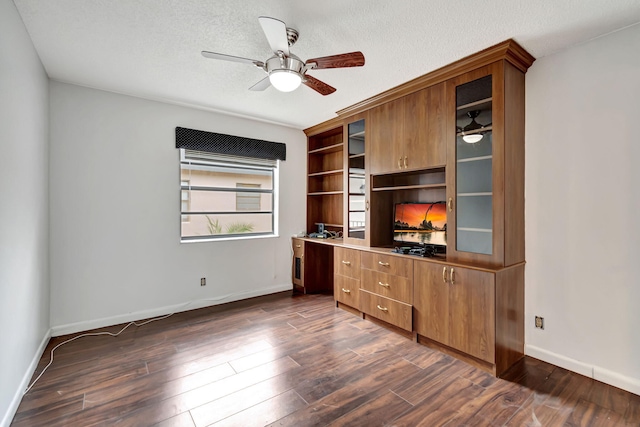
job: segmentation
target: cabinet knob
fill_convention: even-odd
[[[382,311],[385,312],[389,311],[388,310],[388,308],[380,306],[381,305],[377,305],[377,308]]]
[[[391,286],[387,283],[386,284],[379,281],[378,284],[383,287],[388,288]]]
[[[342,291],[345,293],[350,294],[351,292],[352,291],[347,289],[343,288],[342,287]]]
[[[446,265],[444,268],[443,266],[442,278],[444,283],[447,283],[446,273],[447,269]]]
[[[295,247],[297,248],[301,248],[301,245],[300,244],[296,244]]]
[[[387,263],[379,261],[378,264],[382,266],[389,267],[390,265],[391,264]]]
[[[347,265],[351,265],[351,262],[349,261],[342,260],[342,262],[341,260],[342,264]]]

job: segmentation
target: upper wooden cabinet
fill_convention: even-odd
[[[369,140],[370,148],[370,173],[374,174],[399,171],[402,167],[402,159],[404,152],[404,147],[402,142],[403,134],[403,125],[404,103],[402,98],[392,101],[370,109],[370,136]]]
[[[370,139],[371,153],[371,174],[377,174],[407,171],[443,166],[446,162],[446,147],[445,132],[446,128],[445,87],[444,83],[440,83],[378,106],[371,109],[371,135]]]
[[[524,262],[524,73],[506,61],[499,61],[463,74],[446,82],[447,114],[451,119],[447,127],[447,140],[448,148],[446,172],[448,209],[447,226],[447,257],[449,261],[465,262],[498,267]]]
[[[407,156],[406,169],[411,170],[444,166],[446,162],[446,143],[445,134],[446,128],[445,85],[441,83],[408,95],[404,97],[404,135],[405,157]]]

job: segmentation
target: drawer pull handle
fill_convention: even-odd
[[[404,158],[404,168],[406,169],[408,166],[408,158],[406,155]]]
[[[401,169],[402,167],[402,163],[401,165],[402,159],[402,157],[400,157],[398,161],[398,169]]]
[[[454,283],[454,269],[453,266],[450,270],[450,282],[452,286]]]
[[[297,248],[301,248],[301,245],[300,244],[296,244],[295,247]]]
[[[450,197],[448,200],[448,204],[447,202],[449,212],[452,212],[453,208],[453,199]]]
[[[389,267],[390,265],[391,264],[387,263],[379,261],[378,264],[382,266]]]
[[[382,311],[385,312],[389,311],[388,310],[388,308],[380,306],[381,305],[377,305],[377,308]]]
[[[351,290],[350,290],[343,288],[342,289],[343,292],[348,294],[351,293]]]
[[[342,260],[341,262],[345,265],[351,265],[351,262],[350,261],[346,261]]]
[[[391,286],[388,284],[383,283],[379,281],[378,284],[383,287],[388,288]]]
[[[447,269],[446,265],[444,268],[443,266],[442,278],[444,283],[447,283],[446,273]]]

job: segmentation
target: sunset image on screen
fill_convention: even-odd
[[[437,230],[446,230],[446,205],[443,203],[426,204],[418,203],[404,203],[406,204],[397,205],[395,219],[396,229]]]

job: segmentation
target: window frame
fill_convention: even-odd
[[[179,152],[180,198],[180,243],[186,243],[212,241],[237,240],[278,237],[279,199],[279,174],[280,160],[266,160],[235,156],[220,155],[213,153],[200,152],[181,148]],[[192,191],[209,191],[238,193],[243,192],[252,192],[264,194],[271,194],[271,211],[265,211],[209,211],[182,211],[182,194],[183,190]],[[271,231],[265,232],[232,233],[210,234],[198,236],[183,236],[182,228],[184,216],[192,217],[196,215],[236,215],[256,214],[271,214]],[[204,187],[191,185],[192,179],[182,178],[182,168],[184,164],[196,165],[200,167],[223,168],[230,170],[256,170],[267,171],[271,173],[271,189],[259,188],[227,187]],[[190,181],[188,186],[182,185],[184,181]],[[191,155],[198,157],[190,157],[189,153],[196,153]],[[191,194],[189,198],[191,203]]]

